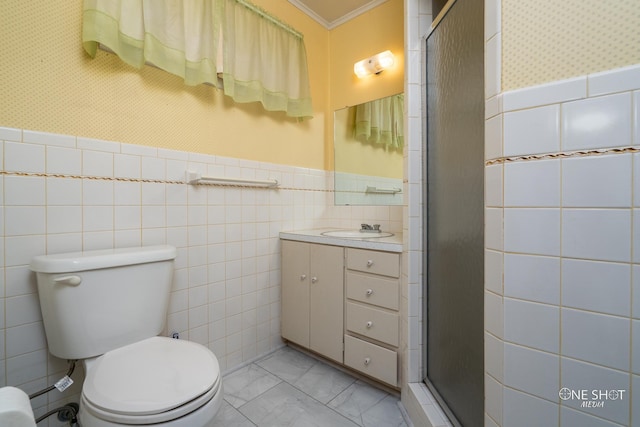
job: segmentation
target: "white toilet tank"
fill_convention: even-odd
[[[100,355],[106,352],[159,334],[164,327],[173,276],[173,261],[176,256],[176,248],[167,245],[57,254],[34,257],[29,268],[36,273],[41,310],[50,353],[62,359],[83,359]]]

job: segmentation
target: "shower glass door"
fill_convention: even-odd
[[[454,424],[471,427],[484,425],[484,357],[483,338],[484,236],[484,64],[483,0],[458,0],[444,7],[445,14],[426,40],[426,134],[425,255],[425,300],[426,384],[439,401]]]

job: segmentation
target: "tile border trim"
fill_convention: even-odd
[[[627,146],[625,147],[621,147],[601,149],[585,150],[566,152],[558,152],[527,155],[508,157],[502,157],[491,159],[485,161],[485,166],[489,166],[498,164],[502,164],[525,161],[545,160],[552,159],[563,158],[586,157],[613,154],[640,153],[640,146]]]

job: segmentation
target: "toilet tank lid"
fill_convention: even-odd
[[[30,269],[35,272],[46,273],[62,273],[93,270],[97,269],[156,262],[172,260],[176,257],[176,248],[169,245],[110,249],[36,256],[33,258],[30,265]]]

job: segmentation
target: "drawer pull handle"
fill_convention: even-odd
[[[315,276],[311,278],[311,282],[314,283],[316,283],[318,281],[317,276],[316,278]]]
[[[366,326],[368,329],[372,327],[373,326],[373,322],[372,321],[368,321],[366,324]]]
[[[300,280],[303,281],[305,280],[307,276],[305,275],[307,274],[303,274],[300,276]]]
[[[370,364],[371,360],[371,359],[367,357],[367,358],[364,359],[364,365],[367,366]]]
[[[368,296],[371,296],[373,294],[373,290],[372,289],[368,289],[366,292],[367,297]]]
[[[373,260],[368,260],[366,264],[367,264],[367,267],[371,267],[373,264],[374,263]]]

